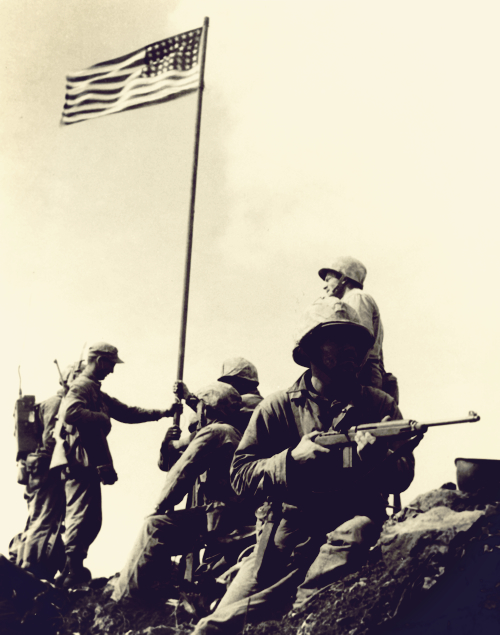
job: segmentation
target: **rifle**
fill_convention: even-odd
[[[57,359],[54,359],[54,364],[56,365],[58,372],[60,380],[60,383],[64,390],[64,391],[66,395],[69,389],[68,382],[64,379]]]
[[[355,425],[343,430],[332,430],[325,432],[321,432],[312,440],[323,447],[330,448],[337,446],[342,446],[347,449],[352,450],[352,446],[355,445],[355,436],[357,432],[368,432],[376,437],[397,437],[401,439],[409,439],[421,436],[431,427],[479,421],[480,417],[474,412],[470,411],[469,416],[461,419],[420,423],[412,420],[407,420],[403,419],[377,423],[371,423],[359,425]],[[337,425],[345,420],[346,416],[349,411],[349,406],[341,416],[337,418],[333,425]],[[346,456],[344,462],[344,467],[350,467],[352,463],[345,465],[350,462]]]

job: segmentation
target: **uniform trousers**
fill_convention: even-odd
[[[171,557],[175,555],[184,555],[202,547],[208,532],[208,524],[211,512],[207,512],[210,506],[200,506],[189,509],[168,511],[168,513],[152,515],[146,519],[125,565],[117,579],[113,580],[114,588],[112,599],[118,601],[123,598],[136,597],[140,595],[147,595],[154,582],[169,581],[171,569]]]
[[[259,572],[255,567],[258,548],[245,560],[214,613],[200,621],[192,635],[206,635],[214,633],[225,633],[229,635],[240,632],[246,622],[265,619],[271,611],[285,606],[295,592],[294,609],[298,610],[322,589],[360,566],[366,557],[369,549],[376,541],[380,533],[380,526],[365,516],[355,516],[328,533],[323,545],[318,544],[318,537],[304,527],[282,518],[274,539],[274,548],[270,556],[265,555]]]
[[[98,535],[102,525],[102,507],[101,486],[97,470],[92,467],[77,466],[72,468],[70,474],[66,476],[65,485],[66,504],[65,527],[64,539],[66,555],[72,554],[83,560],[87,557],[89,547],[94,541]]]
[[[61,470],[56,468],[49,471],[35,482],[30,476],[30,484],[27,488],[27,492],[29,516],[16,562],[21,567],[44,579],[52,579],[61,563],[54,549],[60,540],[61,531],[65,513],[65,497],[64,484],[61,479]]]

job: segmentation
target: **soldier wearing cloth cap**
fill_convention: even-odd
[[[194,633],[235,633],[240,631],[245,621],[266,618],[270,609],[284,608],[293,597],[297,611],[320,589],[361,565],[369,549],[376,541],[386,516],[387,493],[401,492],[410,485],[414,474],[414,460],[410,450],[394,452],[402,444],[375,437],[367,432],[357,432],[355,448],[338,447],[329,449],[315,443],[315,437],[341,420],[341,412],[350,405],[357,424],[402,418],[394,399],[377,389],[360,385],[356,375],[373,343],[373,335],[361,323],[354,308],[332,297],[318,299],[306,313],[293,353],[294,361],[308,369],[290,389],[275,393],[264,399],[254,414],[235,453],[231,470],[231,482],[237,494],[268,499],[260,514],[265,521],[254,552],[243,564],[215,612],[198,623]]]
[[[246,503],[236,496],[229,483],[229,469],[234,452],[242,437],[239,414],[242,401],[236,389],[222,382],[213,382],[192,396],[196,401],[197,417],[190,427],[191,433],[187,441],[181,444],[186,449],[169,471],[155,510],[146,520],[129,557],[118,578],[112,580],[113,592],[112,599],[116,601],[126,598],[142,596],[150,597],[152,589],[160,583],[170,583],[172,573],[170,560],[172,556],[186,554],[206,547],[205,558],[210,554],[226,569],[240,552],[242,543],[248,539],[254,540],[254,506]],[[174,510],[187,494],[191,495],[190,506],[186,509]],[[167,589],[170,594],[173,589]]]
[[[374,342],[360,375],[360,381],[365,385],[383,389],[383,381],[385,373],[383,359],[383,327],[378,307],[373,297],[364,291],[363,287],[367,272],[366,267],[357,259],[350,257],[339,257],[328,267],[319,270],[319,275],[325,282],[324,290],[327,296],[339,298],[355,309],[361,322],[374,335]]]
[[[115,364],[124,362],[118,357],[117,347],[101,342],[89,347],[87,365],[80,376],[74,381],[62,402],[59,414],[59,432],[50,468],[65,466],[66,472],[65,490],[66,494],[65,539],[66,563],[60,583],[67,587],[90,580],[90,572],[82,566],[89,547],[98,535],[102,523],[101,484],[113,484],[117,479],[106,438],[111,429],[111,418],[130,424],[156,420],[173,415],[179,406],[174,403],[169,409],[163,410],[130,407],[101,391],[101,381],[114,371]]]

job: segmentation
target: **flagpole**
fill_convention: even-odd
[[[209,17],[204,17],[202,36],[200,66],[200,83],[198,93],[196,122],[191,183],[191,192],[187,234],[183,292],[183,297],[180,332],[177,373],[177,380],[182,381],[183,377],[185,352],[188,308],[191,264],[195,207],[199,146],[200,138],[202,105],[204,86],[204,76]],[[174,418],[174,425],[179,426],[180,422],[180,414],[177,413]]]

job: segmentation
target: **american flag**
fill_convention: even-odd
[[[89,68],[67,76],[66,94],[61,123],[67,125],[102,116],[127,110],[161,103],[197,90],[200,83],[200,46],[202,27],[171,37],[119,58],[97,64]]]

